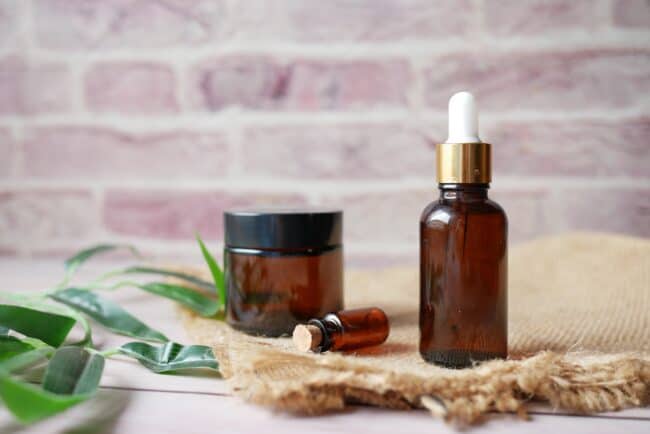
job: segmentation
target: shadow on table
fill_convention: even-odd
[[[166,372],[159,375],[172,376],[188,377],[211,378],[221,379],[223,378],[220,372],[216,370],[207,368],[191,368],[187,369],[183,369],[182,372]]]
[[[62,413],[47,419],[28,425],[22,425],[15,421],[3,421],[0,425],[0,432],[5,434],[41,432],[75,434],[88,434],[113,433],[121,415],[128,405],[131,397],[128,390],[113,390],[101,389],[95,397]]]

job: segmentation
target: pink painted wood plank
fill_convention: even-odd
[[[217,432],[230,433],[258,433],[263,432],[286,433],[357,433],[366,432],[392,434],[406,432],[410,434],[427,433],[456,433],[454,429],[443,422],[432,418],[424,411],[401,412],[384,410],[368,407],[356,407],[347,412],[316,417],[299,417],[271,411],[244,403],[237,398],[163,392],[159,393],[118,391],[102,391],[96,400],[84,404],[52,419],[30,427],[20,433],[51,433],[84,427],[90,432],[102,432],[110,429],[121,434],[138,434],[144,432],[210,434]],[[576,434],[624,432],[628,434],[647,433],[650,422],[646,420],[597,418],[554,415],[535,415],[530,422],[521,421],[513,415],[490,415],[484,424],[473,428],[470,433],[513,433],[546,434],[550,432],[569,432]],[[8,416],[3,408],[0,412],[0,432],[12,432],[13,423],[7,421]]]

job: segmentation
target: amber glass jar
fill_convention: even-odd
[[[343,274],[342,211],[313,209],[291,210],[260,209],[256,210],[233,210],[224,213],[225,229],[225,276],[228,295],[227,320],[232,327],[250,334],[265,336],[275,336],[290,335],[296,324],[343,309]]]

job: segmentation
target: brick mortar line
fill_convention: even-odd
[[[125,191],[155,191],[168,192],[173,187],[172,193],[224,191],[230,193],[260,192],[265,193],[317,193],[322,195],[342,197],[365,193],[394,193],[406,190],[437,190],[432,163],[431,178],[397,178],[388,180],[384,177],[356,179],[352,178],[339,178],[335,180],[312,179],[281,177],[251,177],[243,175],[219,179],[194,179],[156,180],[132,179],[123,177],[118,181],[110,179],[102,180],[91,180],[82,177],[69,179],[35,178],[0,179],[0,190],[25,191],[35,190],[56,192],[73,190],[100,191],[116,190]],[[650,188],[650,176],[642,177],[601,176],[597,177],[579,176],[539,176],[509,175],[501,176],[497,174],[491,185],[494,192],[503,189],[510,191],[518,191],[568,189],[588,190],[611,189],[643,189]]]
[[[441,102],[441,110],[424,109],[384,109],[359,111],[315,112],[301,112],[243,111],[232,109],[212,113],[200,112],[184,112],[174,116],[156,115],[146,115],[132,116],[113,114],[95,114],[91,112],[53,115],[37,115],[26,118],[20,115],[0,115],[0,126],[10,126],[20,123],[35,127],[44,126],[83,126],[112,127],[118,129],[152,129],[168,130],[176,128],[206,129],[230,127],[316,125],[347,124],[375,124],[401,122],[410,122],[414,123],[447,121],[447,114]],[[489,123],[523,121],[562,121],[571,120],[594,121],[605,120],[616,121],[650,117],[650,108],[641,103],[637,106],[618,109],[596,109],[568,111],[537,111],[527,110],[486,112],[481,114],[481,121]]]
[[[104,214],[106,206],[106,200],[105,196],[107,189],[102,186],[92,186],[91,191],[93,202],[93,211],[94,217],[92,221],[93,226],[91,230],[95,237],[101,237],[106,239],[110,238],[110,234],[104,220]]]
[[[144,252],[157,252],[145,257],[144,262],[165,262],[168,257],[178,256],[185,260],[192,258],[192,262],[203,264],[203,260],[195,242],[190,236],[186,240],[160,238],[156,239],[114,233],[102,237],[92,235],[76,242],[56,241],[39,242],[38,247],[29,250],[29,254],[33,256],[43,255],[58,250],[76,250],[98,242],[107,241],[134,245]],[[354,260],[364,256],[403,259],[416,259],[418,252],[418,240],[387,242],[370,242],[351,239],[344,239],[344,259]],[[209,249],[221,259],[224,244],[223,240],[206,239],[206,243]],[[509,242],[509,247],[514,247],[527,241],[549,234],[541,233],[533,237]],[[555,235],[576,230],[562,229],[558,225],[550,234]],[[419,214],[413,214],[413,228],[417,228],[419,220]],[[595,230],[582,229],[577,232],[587,232]],[[626,234],[618,232],[621,236]]]
[[[608,29],[617,29],[614,20],[614,0],[602,0],[595,5],[595,9],[596,13],[604,26]]]
[[[84,62],[107,61],[170,61],[183,63],[199,61],[206,58],[230,55],[272,55],[278,58],[298,58],[332,60],[374,59],[399,58],[406,56],[476,52],[479,48],[474,39],[451,38],[440,42],[429,40],[415,40],[400,42],[378,42],[372,43],[351,41],[307,44],[303,43],[267,43],[256,41],[248,43],[216,42],[190,47],[180,45],[135,49],[102,49],[98,51],[90,51],[83,49],[51,49],[35,46],[34,56],[44,60],[79,60]],[[647,41],[650,31],[644,30],[613,28],[607,28],[596,31],[582,30],[569,31],[554,38],[542,35],[536,36],[518,35],[499,37],[484,35],[479,38],[481,46],[489,45],[493,53],[569,52],[582,50],[618,49],[616,50],[639,49],[647,50]]]
[[[486,8],[484,0],[473,0],[474,8],[474,17],[475,35],[479,40],[490,32],[487,30],[486,15]]]
[[[31,10],[32,6],[30,1],[25,1],[18,4],[19,11],[17,18],[18,23],[16,33],[17,41],[19,50],[28,57],[32,55],[34,47],[33,48],[32,38],[28,37],[20,37],[31,34],[32,22],[32,17]],[[21,173],[24,165],[25,157],[24,145],[25,131],[25,119],[21,118],[11,126],[11,133],[14,140],[14,148],[16,153],[13,159],[13,173],[17,175]],[[10,247],[15,250],[18,255],[25,256],[29,254],[30,248],[23,243],[10,243]]]
[[[189,77],[190,71],[175,62],[173,62],[169,65],[172,71],[174,81],[173,88],[173,94],[176,100],[179,112],[175,114],[182,113],[191,110],[190,86],[185,84],[191,82]]]
[[[427,62],[423,61],[420,57],[414,56],[409,59],[412,75],[407,92],[410,110],[408,110],[410,116],[421,117],[427,112],[426,93],[426,75],[425,70],[427,66]]]
[[[202,258],[195,241],[189,237],[185,240],[159,238],[157,239],[115,234],[109,234],[102,236],[91,235],[85,238],[72,242],[58,240],[38,241],[38,247],[32,248],[26,247],[24,252],[18,252],[22,254],[36,255],[58,250],[76,250],[97,242],[106,241],[131,244],[143,251],[155,251],[160,253],[146,258],[144,262],[150,261],[165,260],[159,256],[165,256],[176,252],[182,256],[196,256],[197,261],[201,262]],[[344,241],[344,256],[350,257],[355,256],[407,256],[417,254],[418,241],[406,242],[388,242],[372,243],[350,240]],[[207,239],[206,242],[209,249],[220,256],[224,245],[223,241]],[[419,215],[414,215],[414,227],[418,227]]]

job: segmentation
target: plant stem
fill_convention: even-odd
[[[102,355],[103,357],[107,358],[111,357],[120,353],[120,352],[119,348],[111,348],[113,349],[108,349],[103,351],[99,351],[98,354]]]
[[[103,282],[111,278],[119,275],[123,273],[122,269],[118,270],[117,270],[105,273],[101,275],[97,278],[89,283],[89,286],[93,286]]]
[[[137,287],[142,284],[134,281],[122,281],[103,287],[96,288],[98,289],[109,290],[113,290],[118,289],[122,287],[128,286],[133,287]]]

